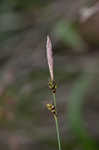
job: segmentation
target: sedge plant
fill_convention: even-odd
[[[58,145],[59,150],[62,150],[61,147],[60,135],[59,130],[58,116],[56,106],[56,89],[57,87],[56,82],[54,78],[53,66],[54,62],[53,64],[53,59],[52,44],[49,36],[47,36],[47,41],[46,45],[47,57],[48,64],[50,75],[50,79],[48,83],[49,87],[50,91],[51,90],[53,97],[53,103],[52,104],[48,104],[46,105],[48,109],[49,110],[50,110],[54,118],[56,126],[57,139]]]

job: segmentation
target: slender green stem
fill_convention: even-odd
[[[61,146],[60,139],[59,131],[58,120],[56,116],[54,116],[56,125],[57,137],[58,142],[59,150],[61,150]]]
[[[55,93],[53,93],[53,97],[54,103],[55,109],[56,107],[56,97]]]
[[[60,139],[59,128],[58,119],[56,115],[54,115],[55,122],[56,126],[57,137],[59,150],[61,150],[61,144]],[[53,97],[55,109],[56,109],[56,97],[55,93],[53,93]]]

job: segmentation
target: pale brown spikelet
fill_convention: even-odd
[[[53,58],[52,45],[51,41],[49,36],[47,36],[46,51],[47,49],[47,59],[50,73],[51,80],[54,80],[53,67]]]

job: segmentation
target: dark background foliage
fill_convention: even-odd
[[[52,99],[48,86],[49,72],[46,57],[46,37],[49,33],[53,44],[54,62],[54,68],[55,78],[58,84],[57,93],[57,102],[62,144],[62,149],[75,150],[98,150],[99,144],[99,101],[99,34],[99,10],[98,12],[99,5],[98,1],[84,0],[43,0],[0,0],[0,149],[5,150],[29,150],[33,149],[37,150],[42,149],[51,150],[57,149],[57,143],[54,119],[50,113],[46,108],[46,103]]]

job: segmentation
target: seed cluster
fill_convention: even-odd
[[[55,80],[51,80],[48,82],[49,88],[53,93],[56,93],[56,87],[57,89],[56,81]]]
[[[55,106],[52,104],[46,104],[46,105],[49,111],[50,110],[53,114],[53,115],[57,116],[57,114]]]

